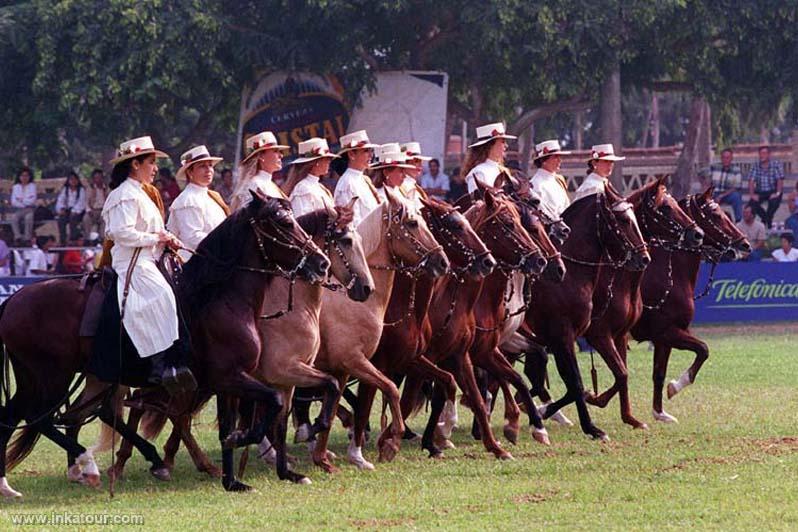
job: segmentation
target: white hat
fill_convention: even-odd
[[[539,159],[539,158],[557,154],[561,155],[565,155],[573,153],[570,151],[564,151],[561,147],[558,140],[546,140],[536,145],[535,148],[536,151],[535,160]]]
[[[292,164],[299,164],[308,162],[323,158],[337,158],[338,155],[333,154],[330,150],[326,139],[315,137],[304,141],[300,142],[298,146],[298,150],[300,157],[293,161]]]
[[[430,161],[432,157],[421,155],[421,148],[420,143],[416,142],[407,142],[401,145],[401,151],[405,153],[408,159],[412,160],[415,159],[423,161]]]
[[[206,146],[200,145],[189,150],[182,154],[180,158],[181,167],[176,171],[176,179],[181,179],[185,177],[185,173],[192,164],[206,160],[212,161],[215,164],[223,160],[221,157],[211,156]]]
[[[121,143],[115,158],[110,161],[110,164],[115,165],[126,160],[143,155],[154,154],[158,157],[163,158],[170,158],[167,154],[161,151],[155,149],[154,145],[150,136],[145,136],[133,139]]]
[[[614,155],[614,149],[613,144],[600,144],[598,145],[593,145],[591,149],[591,160],[596,160],[619,161],[625,160],[625,157]]]
[[[406,154],[402,152],[398,143],[389,143],[378,146],[377,153],[378,161],[369,168],[373,170],[392,167],[408,169],[415,169],[415,166],[407,164],[407,158]]]
[[[497,123],[493,123],[477,127],[476,129],[477,141],[467,147],[472,148],[500,138],[507,139],[517,139],[517,136],[510,135],[506,134],[506,128],[504,123],[501,122]]]
[[[372,149],[379,148],[380,145],[371,143],[367,134],[366,130],[360,130],[341,136],[339,140],[341,149],[338,153],[340,155],[348,151],[356,149]]]
[[[245,144],[245,156],[242,163],[247,161],[254,155],[262,151],[269,149],[285,150],[289,149],[289,146],[278,144],[275,135],[270,131],[264,131],[247,138]]]

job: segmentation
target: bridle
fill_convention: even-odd
[[[707,201],[704,205],[700,205],[696,196],[690,195],[685,198],[690,216],[697,221],[700,227],[709,227],[715,234],[711,235],[711,239],[706,239],[700,249],[702,258],[713,264],[719,263],[721,259],[728,251],[735,252],[737,245],[745,240],[745,236],[741,235],[738,239],[731,236],[708,215],[705,209],[711,211],[719,207],[714,200]]]
[[[533,246],[531,250],[529,244],[519,236],[513,227],[503,221],[500,216],[504,211],[509,209],[508,205],[504,203],[499,203],[498,208],[483,219],[479,220],[473,227],[474,231],[478,233],[487,227],[491,227],[498,228],[499,236],[492,232],[487,234],[484,233],[479,235],[485,240],[489,238],[497,242],[501,241],[502,236],[515,247],[515,262],[508,262],[501,258],[494,255],[494,257],[497,262],[497,268],[507,274],[513,271],[521,269],[532,256],[539,252],[539,248],[535,243],[530,241]],[[526,249],[530,249],[526,253],[522,252]]]
[[[478,261],[483,259],[491,254],[486,247],[484,251],[478,252],[469,246],[457,235],[447,227],[447,223],[457,224],[453,217],[459,211],[453,210],[440,217],[430,208],[425,208],[423,212],[429,215],[424,217],[429,226],[438,241],[442,243],[444,251],[448,257],[453,257],[457,254],[465,259],[465,264],[462,266],[455,266],[454,261],[450,260],[450,273],[457,278],[462,278],[466,273],[474,268]],[[442,238],[437,238],[440,234]]]
[[[698,226],[697,222],[691,220],[691,224],[687,226],[683,226],[657,208],[654,196],[649,196],[645,201],[638,217],[640,227],[644,235],[653,235],[646,239],[650,247],[656,247],[667,248],[673,245],[681,247],[685,247],[685,242],[688,231],[693,230]],[[652,226],[659,229],[660,236],[654,236],[655,232],[651,230]]]
[[[332,281],[328,281],[322,284],[323,287],[332,291],[345,290],[350,290],[356,283],[359,278],[357,273],[353,269],[350,262],[342,249],[340,241],[349,231],[339,229],[334,220],[330,220],[325,228],[324,235],[325,247],[324,251],[327,256],[331,258],[333,250],[344,266],[349,280],[345,285]]]
[[[414,221],[415,217],[402,206],[394,211],[388,202],[381,218],[387,224],[385,236],[390,257],[390,265],[378,265],[368,264],[371,269],[393,271],[412,277],[417,277],[422,271],[430,257],[442,249],[441,245],[437,244],[428,248],[408,230],[403,220],[406,216],[409,221]],[[408,265],[395,253],[394,244],[396,239],[402,239],[413,247],[417,256],[415,265]]]

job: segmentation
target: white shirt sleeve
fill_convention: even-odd
[[[295,218],[311,212],[324,208],[323,202],[319,201],[316,196],[310,193],[305,193],[298,195],[292,195],[290,201]]]
[[[17,208],[21,208],[25,207],[22,185],[18,183],[13,185],[12,189],[11,198],[11,206]]]
[[[72,208],[72,213],[77,214],[85,212],[87,203],[86,202],[86,188],[81,187],[78,192],[78,196],[74,205]]]
[[[136,199],[122,200],[117,204],[108,210],[108,223],[107,234],[118,244],[130,247],[151,247],[158,244],[159,234],[139,231],[135,226],[138,216],[138,207]]]
[[[57,198],[56,205],[56,211],[59,212],[62,210],[67,208],[67,188],[62,188]]]
[[[485,176],[479,171],[472,171],[467,175],[466,179],[468,191],[470,194],[477,190],[477,186],[476,181],[477,179],[485,183]]]
[[[34,207],[36,203],[37,197],[37,191],[36,187],[34,183],[29,183],[23,191],[23,202],[25,207]]]
[[[169,222],[170,230],[189,248],[196,250],[202,240],[207,236],[202,209],[198,207],[187,207],[172,211]]]
[[[357,194],[354,188],[351,180],[347,180],[344,184],[339,181],[339,186],[337,186],[334,195],[334,202],[336,206],[344,206]]]

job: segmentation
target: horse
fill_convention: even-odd
[[[619,393],[621,418],[623,422],[635,428],[646,429],[647,425],[635,418],[632,413],[628,390],[627,341],[628,332],[641,316],[644,307],[639,293],[643,272],[618,269],[608,266],[600,269],[598,286],[607,288],[593,291],[593,313],[589,327],[583,334],[591,346],[597,350],[613,374],[614,384],[598,396],[588,392],[586,399],[589,404],[604,408],[615,394]],[[677,245],[693,250],[702,244],[703,232],[697,225],[679,206],[675,199],[666,192],[665,177],[651,182],[626,198],[632,204],[644,238],[651,249],[662,246]]]
[[[437,367],[421,354],[426,350],[426,343],[431,334],[431,328],[427,315],[431,301],[435,278],[422,274],[417,276],[399,275],[395,277],[381,338],[371,363],[398,384],[406,373],[420,374],[432,379],[447,390],[447,398],[454,402],[457,389],[453,376]],[[459,210],[445,202],[432,198],[421,200],[423,205],[421,213],[436,240],[442,245],[450,263],[449,275],[458,278],[482,279],[493,271],[497,263],[488,249]],[[365,442],[365,433],[376,390],[373,385],[361,382],[358,387],[353,433],[347,453],[349,462],[362,469],[374,469],[373,465],[362,456],[362,447]],[[416,435],[407,427],[404,439],[410,439]],[[408,405],[402,403],[402,412],[406,411]]]
[[[593,294],[597,287],[599,268],[611,265],[618,268],[642,271],[651,260],[630,204],[608,186],[605,192],[583,198],[570,205],[563,214],[563,219],[571,229],[571,234],[560,250],[563,258],[568,264],[565,279],[559,284],[540,278],[535,286],[532,303],[525,315],[525,323],[541,342],[552,350],[567,391],[562,398],[540,409],[544,419],[548,419],[563,406],[575,402],[582,430],[593,438],[607,440],[607,434],[593,424],[586,405],[582,380],[574,351],[575,338],[586,330],[591,320]]]
[[[722,259],[733,259],[751,251],[751,246],[742,233],[713,199],[711,187],[702,193],[680,200],[680,206],[697,224],[705,234],[702,246],[698,249],[689,248],[678,243],[658,245],[652,248],[653,262],[642,278],[641,292],[644,308],[642,315],[630,332],[637,341],[650,341],[654,343],[653,386],[652,410],[655,420],[667,423],[677,422],[677,418],[666,412],[662,404],[662,394],[670,353],[673,348],[692,351],[696,355],[693,363],[678,379],[668,383],[667,391],[669,400],[685,387],[693,383],[701,367],[710,354],[707,345],[691,333],[689,327],[695,312],[694,295],[698,272],[702,258],[715,265]]]
[[[198,250],[202,254],[187,263],[176,294],[188,319],[193,347],[191,367],[201,386],[216,393],[259,400],[278,410],[281,405],[279,394],[248,376],[247,372],[257,360],[260,349],[255,324],[270,279],[277,275],[300,276],[311,280],[322,279],[329,265],[328,260],[294,221],[287,201],[254,195],[250,206],[229,218],[208,236]],[[20,463],[31,451],[41,434],[66,450],[81,468],[85,483],[95,487],[100,484],[100,475],[92,454],[75,439],[56,430],[54,417],[55,411],[69,400],[70,384],[75,376],[84,370],[92,353],[92,339],[79,337],[80,322],[87,302],[87,293],[79,291],[81,284],[73,279],[53,279],[34,284],[22,289],[0,306],[0,339],[12,365],[17,388],[10,400],[0,408],[0,492],[7,497],[20,495],[7,484],[6,469]],[[60,418],[69,425],[78,425],[100,404],[98,415],[104,423],[118,428],[123,437],[130,439],[152,464],[151,470],[157,477],[166,469],[155,448],[135,433],[129,431],[110,404],[112,385],[103,384],[106,390],[74,405]],[[227,441],[224,407],[220,406],[220,441],[224,442],[223,485],[228,490],[247,489],[232,476],[232,446]],[[8,449],[9,440],[21,419],[28,421]],[[123,379],[117,384],[138,385]],[[45,379],[41,369],[47,368]]]
[[[356,227],[363,240],[364,249],[376,287],[372,295],[366,303],[355,303],[336,292],[325,292],[322,299],[322,309],[320,317],[321,344],[315,363],[319,370],[335,375],[342,387],[350,375],[369,385],[377,387],[387,399],[393,419],[391,424],[378,438],[378,447],[381,459],[386,460],[392,458],[398,450],[405,429],[399,402],[400,398],[397,386],[369,361],[377,348],[382,333],[384,316],[390,300],[396,275],[403,273],[413,275],[420,271],[437,278],[448,270],[449,263],[440,244],[434,239],[423,217],[418,217],[396,193],[386,187],[386,199]],[[318,434],[312,453],[313,462],[329,474],[338,469],[331,463],[327,450],[329,429]]]
[[[275,464],[279,478],[305,483],[303,478],[288,471],[283,448],[285,444],[279,433],[289,411],[294,386],[323,386],[326,391],[324,407],[318,424],[313,430],[329,425],[332,402],[339,390],[336,379],[313,368],[312,363],[319,345],[319,329],[318,324],[323,286],[336,290],[344,290],[353,301],[365,301],[373,290],[373,281],[367,266],[360,236],[351,226],[337,223],[338,212],[324,209],[301,216],[296,221],[311,237],[330,259],[330,272],[341,284],[329,283],[325,285],[300,280],[295,283],[288,279],[275,279],[269,290],[269,299],[264,302],[263,315],[275,317],[261,320],[259,324],[262,352],[253,376],[282,392],[285,407],[272,430],[278,432],[276,441],[274,431],[263,455]],[[172,407],[173,430],[164,449],[164,461],[169,467],[173,463],[180,441],[184,441],[198,470],[214,475],[216,470],[190,433],[190,420],[210,396],[203,394],[183,412]],[[148,439],[157,436],[167,416],[166,412],[150,410],[142,428]],[[135,429],[148,399],[157,406],[166,404],[165,397],[145,398],[137,398],[128,423]],[[121,475],[125,462],[131,455],[131,444],[125,440],[119,451],[115,465],[115,474]],[[278,308],[287,298],[291,298],[291,311],[282,313]]]

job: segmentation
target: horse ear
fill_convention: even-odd
[[[704,200],[707,201],[711,200],[713,196],[714,190],[714,185],[710,185],[704,192],[702,195]]]
[[[265,198],[255,189],[251,189],[250,192],[252,199],[251,205],[257,209],[261,208],[265,202]]]
[[[487,208],[491,209],[495,208],[495,197],[490,187],[483,185],[482,190],[485,203]],[[477,183],[480,184],[479,180]]]
[[[508,184],[512,184],[509,178],[505,172],[500,172],[496,178],[494,182],[494,188],[500,189],[504,189]]]

